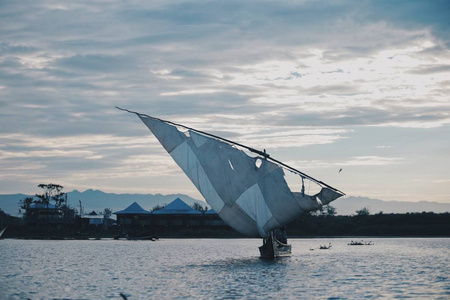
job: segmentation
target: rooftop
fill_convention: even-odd
[[[152,212],[152,214],[201,214],[201,212],[194,209],[187,204],[179,198],[176,198],[176,199],[162,209],[158,210]]]
[[[136,202],[135,202],[123,210],[112,213],[114,214],[150,214],[150,211],[145,210]]]

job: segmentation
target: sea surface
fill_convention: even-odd
[[[162,239],[156,242],[146,241],[99,240],[67,241],[18,240],[10,239],[0,240],[0,299],[122,299],[121,292],[129,299],[375,299],[409,298],[418,299],[450,299],[450,238],[370,238],[374,245],[368,246],[351,246],[347,245],[353,238],[292,239],[293,257],[270,261],[260,260],[257,247],[262,243],[257,239]],[[329,250],[320,250],[318,246],[332,244]]]

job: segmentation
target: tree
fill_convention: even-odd
[[[336,210],[333,206],[329,205],[326,205],[324,208],[323,212],[325,215],[326,216],[335,216],[337,214]]]
[[[112,210],[109,208],[105,208],[103,212],[103,215],[105,219],[109,219],[110,218],[112,214]]]
[[[204,207],[198,203],[197,202],[193,202],[195,203],[191,206],[194,210],[200,211],[201,213],[205,213],[208,209],[208,208],[205,204],[205,207]]]
[[[160,205],[158,204],[151,209],[152,212],[155,211],[163,209],[165,207],[165,203],[164,205]]]
[[[309,215],[316,217],[322,216],[321,217],[335,216],[336,214],[336,210],[333,206],[329,205],[323,205],[325,206],[321,206],[319,209],[312,211],[309,212]]]
[[[19,201],[19,213],[24,214],[25,218],[29,217],[28,213],[30,208],[32,204],[39,204],[44,205],[48,211],[50,209],[49,205],[53,202],[57,210],[63,213],[63,217],[66,219],[73,219],[76,212],[76,210],[67,206],[66,199],[66,193],[62,192],[63,186],[56,184],[49,183],[51,184],[39,184],[38,187],[44,190],[42,194],[37,194],[33,197],[27,197],[24,199]]]
[[[63,186],[57,184],[53,184],[52,183],[48,184],[39,184],[38,187],[43,189],[44,190],[44,194],[37,194],[35,195],[39,200],[35,202],[44,204],[48,206],[50,203],[50,201],[54,201],[55,205],[56,208],[60,208],[65,202],[65,194],[66,193],[62,192]]]
[[[48,208],[48,206],[52,200],[54,203],[56,208],[61,208],[65,204],[66,200],[66,193],[62,192],[63,186],[56,184],[49,183],[51,184],[40,184],[37,186],[45,191],[41,194],[35,194],[36,199],[33,197],[27,197],[19,202],[20,209],[27,210],[33,203],[46,205]]]
[[[23,214],[26,213],[27,210],[34,201],[33,197],[26,197],[26,198],[19,201],[19,213]]]
[[[27,197],[19,202],[20,207],[19,212],[23,214],[25,223],[28,227],[36,229],[42,233],[46,232],[48,234],[53,233],[64,234],[73,223],[77,212],[75,208],[72,208],[67,205],[67,193],[62,192],[63,186],[51,183],[49,184],[40,184],[37,186],[43,190],[42,194],[37,194],[33,197]],[[50,207],[50,204],[54,204],[54,206]]]
[[[370,215],[370,211],[368,207],[363,207],[362,209],[358,210],[356,210],[356,214],[359,216],[365,216]]]
[[[36,194],[35,197],[27,197],[19,202],[20,208],[19,210],[22,214],[22,208],[24,211],[24,218],[28,224],[33,224],[30,226],[34,226],[44,228],[51,229],[50,223],[55,218],[62,218],[68,210],[65,204],[66,194],[62,192],[63,186],[51,183],[49,184],[39,184],[38,187],[44,190],[42,194]],[[50,208],[49,206],[51,201],[55,203],[55,208]],[[39,204],[34,207],[31,209],[33,204]],[[65,211],[62,210],[66,207]]]
[[[313,210],[308,212],[307,214],[311,215],[309,216],[317,217],[322,215],[322,211],[323,207],[320,208],[315,210]]]

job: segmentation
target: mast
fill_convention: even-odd
[[[234,145],[244,148],[263,157],[265,159],[270,160],[281,166],[298,175],[302,177],[310,180],[314,182],[320,186],[324,186],[341,194],[346,195],[343,192],[327,184],[292,167],[278,160],[273,158],[268,154],[266,153],[265,148],[263,151],[259,150],[253,148],[227,139],[216,135],[195,129],[184,125],[169,121],[154,117],[144,114],[115,106],[117,109],[138,115],[139,116],[143,116],[169,124],[187,129],[204,135],[209,136],[214,138],[228,143]]]
[[[80,217],[83,217],[84,214],[81,200],[79,200],[80,213]]]

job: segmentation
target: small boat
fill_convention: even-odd
[[[373,241],[365,242],[361,240],[362,241],[357,242],[359,241],[352,241],[349,243],[347,244],[350,245],[374,245],[372,242]]]
[[[332,245],[330,242],[329,245],[321,245],[320,244],[319,249],[329,249],[333,246]]]
[[[263,245],[259,247],[260,255],[261,258],[266,259],[271,259],[291,256],[291,245],[282,243],[275,238],[272,230],[268,238],[263,240]]]
[[[148,235],[144,236],[126,236],[127,240],[146,240],[155,241],[159,239],[159,238],[152,235]]]

